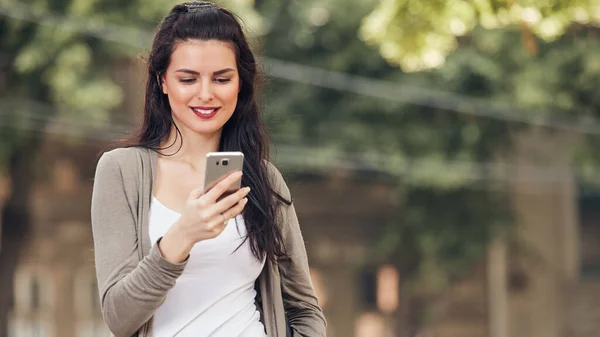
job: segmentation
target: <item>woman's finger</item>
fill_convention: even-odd
[[[219,214],[214,217],[208,225],[208,229],[214,233],[215,233],[217,237],[223,230],[229,221],[231,219],[225,214]]]
[[[226,192],[231,185],[241,179],[242,175],[242,171],[235,171],[230,174],[218,183],[216,185],[203,195],[203,197],[208,199],[213,202],[214,202],[222,195]]]
[[[193,189],[189,194],[188,198],[191,200],[197,199],[201,197],[203,194],[203,190],[200,188],[195,188],[197,189]]]
[[[235,205],[250,192],[250,187],[245,187],[226,197],[216,203],[206,210],[207,217],[211,217],[217,214],[221,214],[233,207]]]
[[[248,201],[247,197],[242,199],[236,205],[232,207],[222,214],[228,220],[235,217],[240,214],[243,210]]]

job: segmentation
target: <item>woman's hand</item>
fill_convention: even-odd
[[[230,185],[241,179],[242,175],[241,171],[236,171],[225,178],[221,181],[205,194],[203,194],[201,189],[192,190],[186,202],[180,220],[175,224],[183,234],[186,239],[187,243],[192,245],[200,241],[217,237],[223,230],[228,220],[240,214],[247,202],[246,196],[251,189],[248,187],[242,188],[234,193],[218,201],[217,200],[226,192]]]
[[[199,189],[192,190],[186,202],[180,219],[172,226],[159,243],[160,250],[164,258],[173,263],[181,263],[186,259],[195,243],[217,237],[224,229],[228,221],[241,213],[247,203],[246,195],[251,191],[249,187],[242,188],[228,196],[218,200],[227,190],[229,186],[242,178],[242,172],[238,171],[232,173],[217,184],[205,194]]]

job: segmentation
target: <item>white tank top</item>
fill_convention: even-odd
[[[254,288],[255,282],[262,270],[265,261],[258,261],[251,252],[248,240],[239,248],[247,233],[243,217],[239,216],[230,220],[222,233],[216,238],[199,242],[193,248],[183,274],[177,279],[176,284],[167,294],[166,299],[154,314],[153,337],[185,337],[220,336],[267,337],[255,304],[256,292]],[[149,217],[149,234],[154,245],[179,218],[180,214],[166,207],[153,197]]]

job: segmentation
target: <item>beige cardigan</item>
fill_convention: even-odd
[[[172,264],[163,258],[155,245],[151,245],[148,232],[148,216],[157,158],[156,152],[144,148],[119,148],[103,154],[97,165],[92,198],[91,217],[94,241],[96,269],[104,321],[115,337],[148,337],[152,336],[152,316],[185,268],[185,264]],[[309,275],[309,268],[304,243],[293,205],[288,207],[282,206],[282,232],[285,248],[291,259],[277,263],[267,263],[258,279],[257,306],[262,313],[261,317],[269,337],[286,337],[286,314],[294,336],[312,337],[326,335],[326,322],[313,290]],[[276,190],[290,201],[290,192],[278,170],[270,164],[270,174]]]

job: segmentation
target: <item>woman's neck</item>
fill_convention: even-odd
[[[184,128],[180,128],[181,135],[178,135],[177,130],[173,126],[169,136],[161,145],[162,148],[172,145],[172,146],[162,152],[168,155],[176,153],[168,158],[187,163],[197,170],[199,169],[203,170],[207,153],[218,151],[221,131],[215,133],[210,135],[199,134]]]

